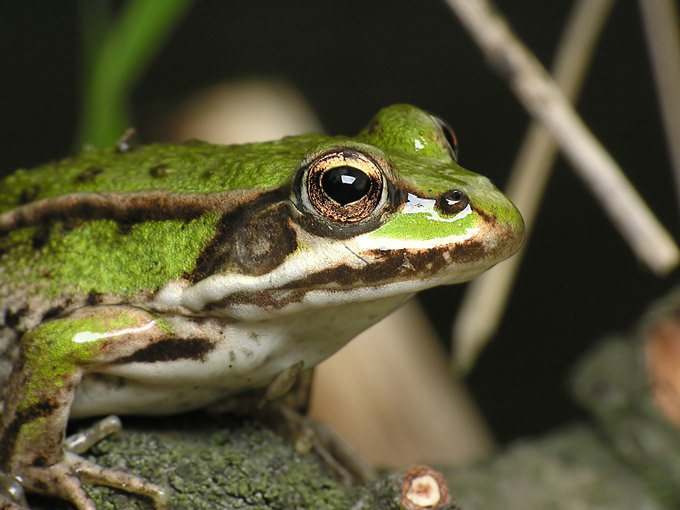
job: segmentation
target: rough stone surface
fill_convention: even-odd
[[[123,420],[124,430],[121,437],[103,440],[95,446],[87,457],[105,466],[119,466],[169,488],[172,498],[172,508],[204,510],[244,508],[262,510],[295,508],[300,509],[348,509],[348,497],[314,455],[299,455],[288,442],[257,423],[227,418],[214,418],[198,412],[180,416]],[[104,487],[93,487],[87,489],[101,510],[153,509],[149,500]],[[33,509],[71,509],[70,505],[52,500],[32,498]]]
[[[472,467],[446,470],[445,474],[449,487],[463,510],[489,510],[493,509],[514,510],[538,509],[545,510],[618,510],[622,509],[649,510],[661,510],[665,508],[652,497],[641,479],[625,467],[593,431],[584,425],[561,431],[539,440],[525,441],[517,443],[491,462]]]

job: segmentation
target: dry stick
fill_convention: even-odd
[[[657,274],[666,274],[676,266],[680,258],[680,251],[667,231],[659,223],[636,191],[623,175],[617,164],[596,139],[573,109],[549,75],[537,60],[511,32],[507,24],[486,0],[446,0],[450,7],[454,10],[486,55],[493,67],[508,79],[511,87],[532,115],[543,123],[557,140],[563,152],[571,162],[573,167],[597,197],[612,220],[638,257]]]
[[[469,284],[453,327],[452,336],[454,342],[452,362],[456,371],[464,373],[470,370],[478,354],[495,332],[501,319],[516,274],[524,252],[523,248],[518,254],[482,275]],[[613,0],[577,0],[559,42],[553,68],[555,80],[567,98],[573,102],[578,97],[596,42],[613,4]],[[557,144],[549,132],[539,122],[533,121],[527,132],[510,175],[506,192],[522,212],[527,230],[527,236],[531,232],[546,184],[557,153]]]
[[[665,132],[675,176],[676,190],[676,198],[680,204],[680,28],[678,24],[678,12],[675,0],[640,0],[640,6],[643,17],[648,45],[650,52]]]

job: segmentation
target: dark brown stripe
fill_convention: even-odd
[[[40,191],[40,187],[37,185],[32,185],[22,190],[19,197],[19,204],[23,205],[32,202],[36,198]]]
[[[98,292],[94,290],[91,290],[88,294],[86,300],[86,304],[89,306],[94,306],[101,303],[103,300],[103,294]]]
[[[215,348],[215,344],[208,339],[200,338],[169,338],[155,343],[141,349],[130,355],[120,359],[115,362],[117,364],[123,364],[133,362],[149,363],[174,361],[182,359],[190,359],[196,361],[204,361],[209,353]]]
[[[29,311],[28,306],[24,305],[24,306],[18,309],[14,312],[10,311],[9,309],[5,310],[4,318],[3,321],[5,325],[13,329],[15,329],[21,320]]]
[[[282,290],[276,289],[267,291],[237,292],[231,294],[226,297],[211,303],[206,306],[205,310],[209,311],[214,310],[218,310],[241,304],[252,304],[262,309],[273,310],[278,310],[292,303],[302,302],[308,291],[302,289],[294,290]]]
[[[47,310],[43,315],[41,321],[42,322],[55,318],[58,316],[65,310],[65,306],[59,305],[58,306],[54,306]]]
[[[103,168],[94,167],[90,167],[77,176],[76,175],[75,181],[79,183],[90,182],[94,180],[96,176],[104,172]]]
[[[12,420],[5,429],[0,440],[0,470],[7,471],[16,445],[16,440],[21,430],[21,427],[40,418],[44,418],[49,416],[60,406],[56,402],[50,399],[46,399],[35,404],[25,409],[18,411]],[[40,456],[37,461],[40,462]]]
[[[359,281],[363,284],[377,284],[384,283],[390,280],[411,279],[420,275],[433,275],[451,263],[466,264],[474,263],[485,258],[487,251],[483,242],[476,240],[468,240],[460,244],[416,250],[374,250],[368,254],[370,261],[367,265],[357,268],[343,265],[327,269],[307,276],[303,279],[292,281],[281,287],[281,289],[316,288],[325,287],[330,283],[336,283],[346,288],[355,287]],[[444,256],[445,252],[451,254],[448,262]],[[405,254],[409,255],[406,263]]]
[[[300,302],[309,290],[325,289],[329,292],[342,291],[361,286],[377,286],[393,281],[407,281],[434,275],[451,263],[470,264],[483,260],[488,254],[484,242],[469,240],[460,245],[423,249],[416,253],[410,250],[407,264],[404,258],[405,250],[375,250],[366,256],[371,260],[364,266],[359,268],[343,265],[327,269],[290,282],[275,289],[251,292],[236,292],[207,305],[205,309],[209,311],[228,308],[235,305],[252,304],[264,309],[276,310],[295,302]],[[445,251],[451,255],[448,262],[444,256]]]
[[[125,223],[135,223],[147,221],[157,221],[177,219],[189,221],[209,212],[215,211],[224,214],[233,210],[244,202],[250,202],[259,196],[261,192],[249,190],[236,190],[238,191],[207,194],[182,194],[165,191],[151,191],[127,193],[105,192],[79,192],[44,199],[21,206],[0,216],[0,234],[16,229],[43,224],[57,220],[79,219],[110,219]]]

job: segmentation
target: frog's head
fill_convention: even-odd
[[[266,207],[251,210],[242,247],[229,250],[232,255],[240,250],[246,254],[245,261],[236,275],[230,262],[228,275],[215,274],[197,286],[211,291],[201,293],[197,307],[221,308],[241,315],[263,309],[272,310],[296,309],[299,305],[318,306],[405,296],[436,285],[459,283],[470,279],[516,252],[524,239],[524,224],[518,209],[486,178],[458,166],[456,141],[452,130],[440,119],[412,106],[396,105],[384,109],[354,138],[315,139],[315,144],[298,163],[286,186],[270,194]]]

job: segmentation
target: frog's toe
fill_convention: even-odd
[[[66,459],[54,465],[47,467],[31,467],[26,469],[21,476],[24,484],[26,488],[32,491],[46,495],[60,498],[69,501],[79,510],[96,510],[96,507],[83,488],[79,479],[74,473],[74,469]]]
[[[89,428],[67,437],[64,441],[64,448],[68,451],[78,454],[84,453],[103,439],[112,435],[119,435],[122,430],[122,425],[120,419],[116,415],[112,415],[98,421]]]
[[[0,495],[0,510],[24,510],[28,508],[24,505],[20,505],[13,501],[8,500],[4,495]]]
[[[260,417],[280,435],[292,442],[299,453],[307,453],[313,450],[323,461],[326,466],[335,476],[339,483],[348,488],[360,483],[371,481],[377,479],[377,474],[375,470],[352,446],[330,427],[303,415],[283,402],[274,402],[261,411]]]
[[[95,485],[103,485],[123,490],[124,491],[145,496],[153,500],[157,510],[165,510],[169,509],[169,496],[165,489],[142,478],[121,471],[103,467],[88,461],[70,452],[66,452],[65,459],[71,464],[73,471],[78,473],[79,479],[83,482]]]
[[[33,491],[61,498],[73,503],[78,510],[96,510],[96,507],[83,488],[81,483],[107,486],[148,497],[154,501],[157,510],[167,510],[169,506],[169,498],[167,492],[160,487],[143,479],[124,472],[99,466],[67,450],[63,459],[58,463],[48,467],[31,467],[21,474],[26,487]]]
[[[29,507],[25,498],[24,489],[19,480],[15,477],[9,474],[0,471],[0,510],[11,510],[27,508]]]

